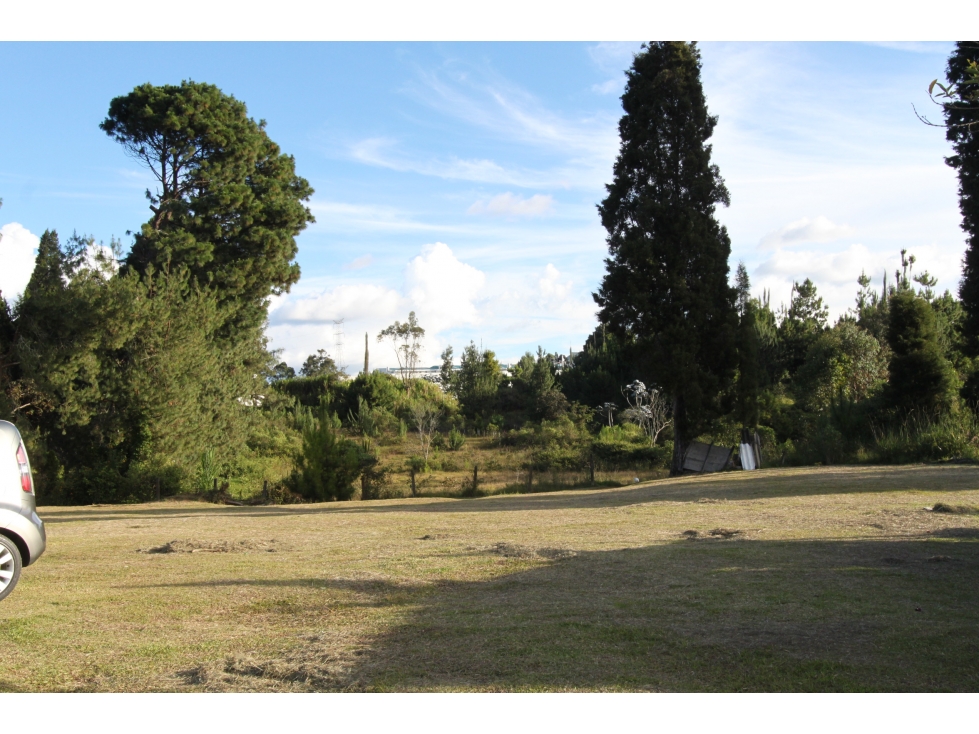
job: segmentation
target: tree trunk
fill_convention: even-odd
[[[689,443],[689,439],[685,432],[686,425],[683,402],[681,398],[674,397],[673,407],[674,415],[673,426],[674,424],[674,445],[673,454],[670,471],[670,476],[678,476],[682,474],[684,458]]]

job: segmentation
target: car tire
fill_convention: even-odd
[[[20,552],[15,543],[5,536],[0,535],[0,601],[8,596],[15,588],[20,577],[22,566],[22,560]]]

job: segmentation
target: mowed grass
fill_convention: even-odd
[[[278,507],[230,507],[191,502],[40,509],[49,531],[48,551],[0,606],[0,691],[377,690],[966,691],[979,689],[979,514],[979,469],[959,465],[768,470],[649,482],[634,487],[464,499],[428,498]],[[144,553],[174,540],[175,553]],[[955,512],[928,512],[938,502]]]

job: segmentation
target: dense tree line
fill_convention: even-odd
[[[144,85],[113,101],[101,128],[154,173],[159,188],[147,192],[151,213],[125,257],[116,242],[106,249],[75,235],[63,243],[53,230],[43,233],[33,274],[20,300],[0,313],[0,414],[17,422],[31,442],[35,469],[43,478],[49,497],[79,503],[145,495],[148,485],[166,483],[172,489],[192,475],[206,447],[225,468],[237,466],[264,438],[252,407],[266,390],[264,376],[272,367],[263,332],[269,295],[286,291],[298,278],[295,237],[313,218],[303,203],[313,191],[295,172],[293,158],[283,155],[241,103],[211,85],[185,82],[178,86]]]

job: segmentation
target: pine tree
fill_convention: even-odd
[[[890,403],[904,416],[915,410],[927,418],[935,418],[950,407],[953,372],[939,345],[934,312],[929,304],[910,290],[900,290],[891,297],[888,340],[892,353],[889,366],[889,389]]]
[[[671,473],[680,474],[686,446],[719,410],[718,395],[732,376],[736,364],[735,337],[737,326],[734,289],[728,285],[730,238],[714,217],[717,204],[729,205],[729,195],[716,165],[710,163],[711,148],[707,143],[718,121],[708,113],[700,79],[700,55],[694,43],[653,43],[644,46],[627,73],[627,86],[622,98],[624,113],[619,125],[621,145],[607,197],[599,207],[610,253],[606,262],[607,272],[595,298],[600,307],[600,320],[621,335],[635,338],[641,356],[638,370],[645,381],[656,384],[672,397],[674,418],[674,452]]]
[[[287,291],[299,278],[299,266],[293,262],[297,251],[295,237],[314,219],[304,203],[313,193],[307,181],[295,174],[294,158],[283,154],[265,132],[265,122],[248,118],[245,104],[212,85],[185,81],[180,86],[143,84],[128,94],[113,99],[101,128],[151,171],[158,183],[156,192],[146,191],[153,215],[137,235],[125,265],[142,273],[184,265],[202,285],[212,280],[228,321],[227,335],[232,336],[241,328],[259,330],[267,317],[267,297]]]

